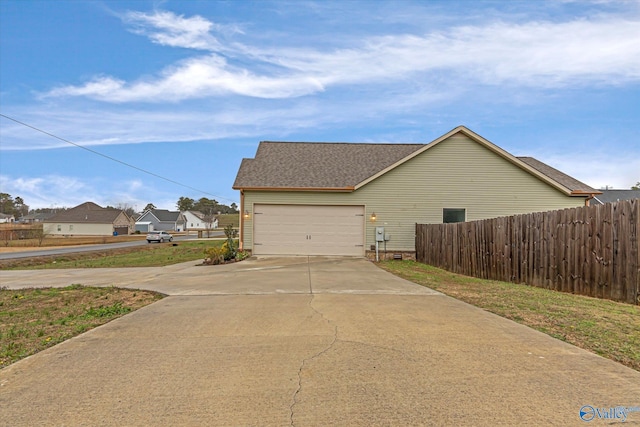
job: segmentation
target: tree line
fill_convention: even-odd
[[[182,211],[199,211],[205,215],[228,214],[234,214],[238,213],[238,207],[235,202],[228,205],[220,203],[214,199],[210,199],[204,197],[197,200],[187,197],[181,196],[176,203],[177,210]],[[66,207],[58,208],[48,208],[30,209],[21,196],[14,197],[7,193],[0,193],[0,213],[12,215],[17,219],[30,214],[41,213],[54,213],[66,210]],[[114,206],[105,206],[108,208],[122,210],[130,216],[135,218],[146,211],[156,209],[156,206],[152,203],[148,203],[141,212],[137,212],[131,205],[125,203],[121,203]]]

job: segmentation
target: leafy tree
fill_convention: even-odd
[[[134,208],[126,203],[120,203],[115,206],[117,207],[109,206],[105,207],[108,209],[114,209],[123,211],[129,216],[133,218],[137,217],[137,213],[136,213]]]
[[[186,197],[181,196],[178,201],[176,205],[178,210],[182,212],[185,211],[193,210],[194,208],[195,203],[194,199],[193,199]]]
[[[640,190],[640,181],[638,181],[635,185],[630,188],[633,190]]]
[[[15,198],[14,203],[14,215],[17,217],[21,217],[27,215],[28,215],[29,210],[29,206],[25,204],[23,199],[19,196]]]
[[[13,213],[14,206],[14,202],[13,198],[10,194],[6,193],[0,193],[0,213],[11,214]]]
[[[13,215],[17,218],[28,214],[29,210],[29,206],[25,204],[23,199],[20,197],[13,198],[10,194],[6,193],[0,193],[0,213],[8,214],[9,215]]]
[[[144,211],[145,212],[151,210],[157,209],[156,208],[155,204],[149,203],[145,206]]]
[[[194,204],[193,209],[201,212],[205,215],[211,215],[218,212],[218,203],[215,199],[201,198]]]
[[[176,204],[176,206],[180,211],[193,210],[199,211],[206,216],[221,214],[231,214],[238,213],[238,207],[236,203],[233,203],[229,206],[220,203],[214,199],[210,199],[205,197],[201,198],[196,201],[193,199],[187,197],[181,196]]]

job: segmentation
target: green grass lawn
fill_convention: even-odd
[[[101,288],[83,287],[79,285],[73,285],[65,288],[51,288],[12,290],[0,289],[0,368],[103,324],[162,298],[161,294],[153,292],[109,287]]]
[[[640,371],[640,306],[570,294],[519,284],[471,278],[412,261],[387,261],[379,263],[380,267],[403,278],[438,291],[501,316],[525,325],[554,337],[613,360]]]
[[[49,269],[82,268],[129,267],[144,267],[161,266],[196,260],[204,258],[204,249],[212,247],[218,247],[224,244],[224,240],[198,240],[175,243],[154,243],[136,247],[55,256],[39,257],[24,259],[8,260],[0,262],[0,268],[5,269]]]

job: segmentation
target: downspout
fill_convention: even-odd
[[[237,248],[241,251],[243,250],[244,232],[244,213],[243,215],[244,209],[244,192],[241,188],[240,193],[240,211],[239,216],[240,214],[239,244],[239,248]]]

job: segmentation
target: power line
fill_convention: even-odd
[[[1,113],[0,116],[41,133],[87,151],[110,160],[121,164],[125,166],[147,174],[185,188],[220,199],[234,202],[233,200],[215,195],[210,193],[176,181],[157,174],[153,172],[149,171],[104,154],[61,137],[33,126]]]

